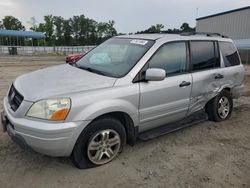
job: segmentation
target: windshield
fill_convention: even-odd
[[[83,69],[100,74],[107,76],[114,77],[121,77],[125,76],[150,48],[153,45],[154,41],[150,40],[132,39],[114,38],[108,40],[95,48],[78,61],[76,62],[76,66]]]

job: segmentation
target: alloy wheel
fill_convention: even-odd
[[[110,162],[114,157],[116,157],[119,152],[121,145],[121,140],[120,135],[114,130],[108,129],[106,130],[102,130],[94,134],[90,139],[87,150],[88,157],[91,162],[95,164],[100,165]]]
[[[218,116],[219,114],[220,118],[225,119],[228,115],[230,111],[230,105],[229,101],[227,97],[224,96],[220,98],[218,104],[218,108],[217,112],[218,110]]]

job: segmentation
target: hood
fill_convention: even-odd
[[[108,77],[77,68],[67,64],[65,64],[43,69],[23,75],[19,77],[15,80],[14,85],[19,92],[24,96],[24,100],[31,101],[36,101],[41,99],[45,99],[75,92],[86,91],[97,89],[105,88],[113,86],[117,78]]]

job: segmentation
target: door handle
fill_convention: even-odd
[[[179,87],[183,87],[191,85],[191,82],[189,82],[183,81],[179,86]]]
[[[224,77],[224,75],[220,74],[216,74],[215,77],[215,79],[223,79]]]

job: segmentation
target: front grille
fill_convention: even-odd
[[[23,96],[17,91],[13,85],[12,85],[9,91],[8,98],[9,103],[13,111],[16,111],[19,107],[21,104],[23,100]]]

